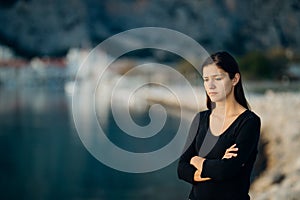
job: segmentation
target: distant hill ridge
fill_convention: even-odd
[[[209,51],[215,51],[221,49],[225,49],[239,55],[252,50],[264,50],[276,47],[288,48],[294,51],[300,51],[300,0],[284,1],[275,0],[271,1],[253,0],[255,1],[221,0],[127,0],[68,0],[64,1],[54,0],[12,0],[0,2],[0,43],[10,46],[14,51],[25,57],[44,56],[64,56],[71,47],[92,47],[112,35],[132,28],[147,26],[153,26],[171,28],[186,34],[195,39]]]

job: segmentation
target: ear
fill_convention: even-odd
[[[239,81],[240,79],[240,74],[238,73],[237,72],[232,80],[232,83],[234,87]]]

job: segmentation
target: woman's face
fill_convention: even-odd
[[[204,67],[203,68],[203,74],[204,86],[207,94],[210,98],[212,102],[218,102],[225,101],[227,96],[233,91],[233,81],[229,78],[229,74],[222,69],[218,67],[214,64],[211,64]]]

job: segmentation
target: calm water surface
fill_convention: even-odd
[[[26,89],[12,90],[0,89],[0,168],[1,172],[0,183],[0,199],[78,199],[123,200],[146,199],[154,200],[159,199],[186,199],[189,189],[189,185],[177,179],[176,168],[177,162],[158,171],[141,174],[133,174],[116,171],[102,164],[87,151],[81,142],[74,127],[70,106],[70,98],[61,91],[38,88],[34,89]],[[172,132],[178,119],[172,117],[168,119],[171,125],[165,128],[165,132]],[[115,133],[119,131],[112,120],[108,123],[107,130]],[[138,123],[147,123],[146,113],[135,116]],[[121,145],[126,143],[122,137],[110,138]],[[166,134],[165,139],[159,141],[166,142],[171,139],[171,135]],[[153,140],[158,149],[164,144]],[[146,148],[138,151],[149,151],[151,146],[150,142]]]

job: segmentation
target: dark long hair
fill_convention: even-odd
[[[222,69],[229,74],[230,79],[233,79],[236,73],[240,73],[240,78],[239,82],[235,85],[234,90],[234,96],[237,102],[241,105],[247,109],[250,109],[250,107],[245,97],[245,96],[242,84],[242,79],[238,64],[234,58],[227,52],[224,51],[220,52],[216,52],[206,59],[202,66],[202,71],[203,73],[203,68],[208,65],[213,64]],[[206,104],[208,109],[211,109],[215,107],[214,103],[211,100],[207,94],[206,93],[207,100]]]

